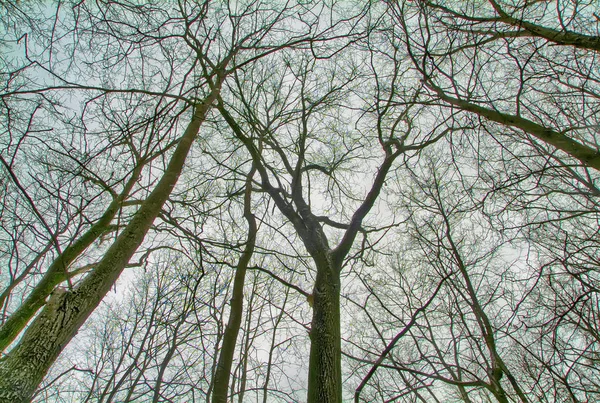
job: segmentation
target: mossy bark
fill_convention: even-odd
[[[181,173],[187,156],[209,109],[216,95],[214,91],[205,101],[195,107],[192,119],[180,140],[161,179],[129,223],[100,261],[93,271],[89,273],[79,286],[73,290],[62,293],[55,293],[37,318],[32,322],[19,343],[0,363],[0,403],[22,403],[30,401],[35,390],[57,357],[113,285],[137,249],[171,193]]]
[[[0,328],[0,351],[3,352],[15,339],[22,331],[38,310],[45,304],[46,300],[58,285],[68,279],[68,268],[87,248],[110,229],[111,222],[119,210],[121,202],[126,198],[141,174],[141,167],[136,167],[126,185],[122,193],[111,202],[102,216],[83,234],[63,251],[51,264],[42,278],[36,285],[21,305],[14,311]]]

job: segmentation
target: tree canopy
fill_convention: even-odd
[[[229,402],[233,401],[332,402],[588,402],[600,399],[600,68],[600,11],[595,1],[415,0],[368,2],[237,0],[1,2],[0,185],[0,402]]]

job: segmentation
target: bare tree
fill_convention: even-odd
[[[63,292],[55,292],[41,313],[28,328],[19,343],[0,363],[0,395],[4,400],[27,401],[54,360],[111,287],[136,251],[176,184],[188,154],[226,77],[238,66],[294,42],[301,42],[304,38],[300,35],[291,40],[272,34],[290,12],[287,8],[263,10],[251,6],[237,10],[210,7],[209,3],[195,4],[182,4],[170,14],[150,6],[139,6],[127,4],[113,4],[107,9],[88,8],[82,4],[75,5],[72,23],[76,32],[90,34],[90,45],[94,46],[104,37],[121,43],[117,48],[108,47],[107,60],[116,60],[112,68],[122,68],[122,79],[151,86],[149,90],[89,85],[84,85],[61,77],[57,72],[61,66],[49,68],[39,62],[35,65],[57,78],[60,84],[40,88],[7,90],[2,96],[6,99],[24,94],[41,94],[62,89],[87,89],[101,94],[122,93],[138,93],[150,96],[165,95],[182,103],[178,116],[192,114],[160,178],[150,193],[143,199],[134,215],[94,268],[74,289]],[[190,61],[184,71],[173,69],[161,84],[164,88],[155,90],[151,84],[155,77],[161,77],[163,71],[154,69],[155,60],[145,54],[154,47],[172,67],[180,58],[183,50]],[[149,76],[134,75],[132,60],[135,56],[141,63],[149,61]],[[219,27],[222,33],[227,23],[231,23],[231,37],[216,37],[212,27]],[[145,18],[145,25],[141,31],[135,26]],[[114,77],[103,75],[109,84],[115,83]],[[114,59],[113,51],[126,58]],[[172,39],[180,40],[178,46],[171,45]],[[133,45],[128,49],[121,47],[125,42]],[[182,81],[172,82],[175,73]],[[92,64],[91,73],[100,66]]]
[[[250,0],[218,2],[179,1],[175,2],[62,2],[52,5],[24,1],[1,4],[3,35],[0,141],[0,309],[0,401],[192,401],[275,400],[321,402],[362,401],[512,401],[583,402],[598,399],[599,186],[598,109],[598,16],[591,1],[390,1],[365,4]],[[80,331],[77,343],[90,347],[87,356],[68,342]],[[116,282],[128,266],[132,275]],[[115,298],[103,299],[116,286]],[[133,286],[125,299],[119,293]]]
[[[256,170],[253,166],[247,176],[244,194],[244,218],[246,219],[248,227],[248,234],[245,247],[234,270],[236,270],[233,285],[232,296],[228,322],[224,332],[223,339],[216,370],[213,381],[212,402],[226,402],[228,397],[229,381],[237,339],[242,320],[245,278],[247,269],[253,254],[256,240],[257,227],[256,220],[251,210],[252,182]]]
[[[428,91],[424,102],[440,102],[454,110],[465,110],[464,118],[475,115],[490,123],[485,126],[494,133],[491,123],[498,123],[518,137],[525,135],[530,141],[549,145],[589,167],[599,169],[596,111],[598,107],[598,76],[592,67],[599,48],[598,20],[590,3],[581,1],[553,6],[549,3],[520,1],[513,3],[491,0],[455,5],[434,1],[406,2],[389,2],[389,11],[398,25],[399,41],[403,42]]]
[[[384,74],[376,64],[371,65],[373,75],[365,78],[351,64],[345,68],[343,58],[330,55],[317,58],[291,54],[280,61],[270,61],[271,65],[279,63],[278,74],[274,76],[271,69],[257,65],[237,76],[235,91],[238,101],[232,105],[220,100],[218,107],[225,120],[250,154],[257,170],[260,185],[294,229],[312,259],[315,269],[314,287],[310,296],[313,312],[310,333],[311,346],[308,387],[308,402],[342,401],[340,311],[341,273],[359,232],[366,233],[362,222],[374,207],[396,158],[418,151],[445,135],[436,130],[413,133],[410,107],[396,108],[392,102],[399,89],[393,86],[401,79],[395,59],[391,60],[391,88],[378,74]],[[354,160],[363,161],[365,178],[373,183],[359,192],[349,189],[342,178]],[[360,96],[365,98],[364,115],[357,119],[349,102],[361,102]],[[375,93],[356,93],[358,85],[375,85]],[[356,126],[364,124],[365,132],[352,128],[352,121]],[[288,61],[292,58],[302,61],[293,65]],[[324,203],[314,202],[319,197],[326,198]],[[333,218],[327,215],[328,210],[334,211]],[[330,247],[332,240],[338,245]],[[339,125],[344,120],[348,125]]]
[[[591,381],[597,372],[594,361],[597,346],[588,320],[595,315],[596,282],[597,270],[589,266],[582,268],[580,259],[590,262],[597,212],[591,195],[583,190],[578,176],[569,177],[570,167],[548,165],[548,160],[534,154],[524,166],[522,157],[507,159],[507,150],[489,142],[488,133],[481,133],[478,142],[464,141],[472,133],[462,133],[438,144],[412,168],[410,191],[397,196],[407,204],[400,204],[411,216],[400,235],[397,260],[392,260],[397,272],[361,277],[365,287],[364,302],[359,304],[374,331],[348,338],[356,368],[369,368],[356,391],[356,401],[374,398],[407,400],[414,399],[443,401],[451,397],[467,401],[560,401],[563,396],[574,402],[593,400],[597,389]],[[384,343],[380,351],[358,341],[368,336]],[[433,300],[427,298],[436,282],[439,288]],[[560,234],[578,237],[556,242]],[[497,162],[500,155],[504,160],[503,166]]]

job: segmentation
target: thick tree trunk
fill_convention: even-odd
[[[39,309],[45,304],[48,297],[59,284],[67,280],[68,274],[68,268],[89,246],[110,229],[110,225],[114,217],[119,210],[121,203],[131,190],[139,178],[141,171],[141,167],[136,167],[132,176],[128,181],[122,193],[111,202],[102,216],[82,235],[72,244],[67,247],[52,263],[42,278],[19,307],[6,321],[0,328],[0,353],[4,351],[15,339]]]
[[[202,123],[216,95],[215,90],[204,102],[195,108],[193,117],[173,154],[166,170],[158,184],[141,206],[138,211],[92,272],[88,274],[79,286],[72,291],[61,293],[54,293],[47,305],[26,331],[21,341],[0,363],[0,402],[15,403],[28,402],[50,367],[63,349],[110,289],[142,242],[147,232],[171,193],[183,168],[185,160]]]
[[[311,347],[310,352],[308,390],[308,403],[342,403],[341,346],[340,317],[340,282],[339,269],[333,265],[330,259],[326,258],[322,261],[317,262],[317,274],[315,286],[313,290],[314,301],[313,306],[313,314],[310,333]]]

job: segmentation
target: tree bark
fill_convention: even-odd
[[[249,152],[261,179],[262,186],[275,203],[278,208],[294,227],[315,264],[316,270],[316,279],[313,291],[313,314],[310,333],[311,348],[310,352],[307,403],[342,403],[341,346],[340,311],[340,293],[341,289],[340,274],[344,259],[348,254],[360,229],[362,222],[374,205],[385,182],[386,177],[394,161],[406,149],[399,147],[392,149],[391,145],[384,146],[385,157],[365,198],[353,215],[341,241],[334,249],[330,248],[328,239],[319,221],[303,198],[301,170],[302,158],[299,158],[297,169],[293,173],[292,191],[291,200],[284,198],[278,189],[271,185],[268,171],[261,158],[261,151],[245,133],[219,99],[217,107],[237,137],[244,145]]]
[[[217,95],[221,85],[217,85],[203,103],[196,105],[192,119],[180,140],[162,177],[156,187],[142,204],[138,211],[95,268],[73,291],[54,293],[46,306],[26,331],[21,341],[0,363],[0,402],[20,403],[28,402],[50,367],[63,349],[110,289],[142,242],[147,232],[171,193],[181,173],[187,156],[210,107]]]
[[[89,246],[110,229],[110,225],[114,217],[119,210],[121,202],[125,199],[139,178],[141,171],[141,166],[135,168],[122,193],[111,202],[102,216],[82,235],[72,244],[67,247],[51,264],[42,278],[19,307],[6,321],[0,328],[0,352],[4,352],[20,333],[35,314],[46,302],[46,300],[59,284],[68,279],[68,268]]]
[[[212,403],[226,403],[227,401],[231,371],[236,345],[237,338],[240,329],[243,312],[244,285],[247,268],[253,253],[258,229],[255,218],[251,211],[251,196],[252,178],[256,170],[254,165],[247,176],[244,203],[244,216],[248,225],[248,236],[245,248],[237,264],[233,287],[230,312],[228,322],[224,332],[223,339],[216,370],[213,380]]]
[[[308,389],[308,403],[320,403],[329,402],[342,403],[341,345],[340,314],[340,270],[332,264],[328,253],[321,262],[315,260],[317,268],[316,282],[313,291],[314,300],[310,336],[311,346],[310,351]]]

